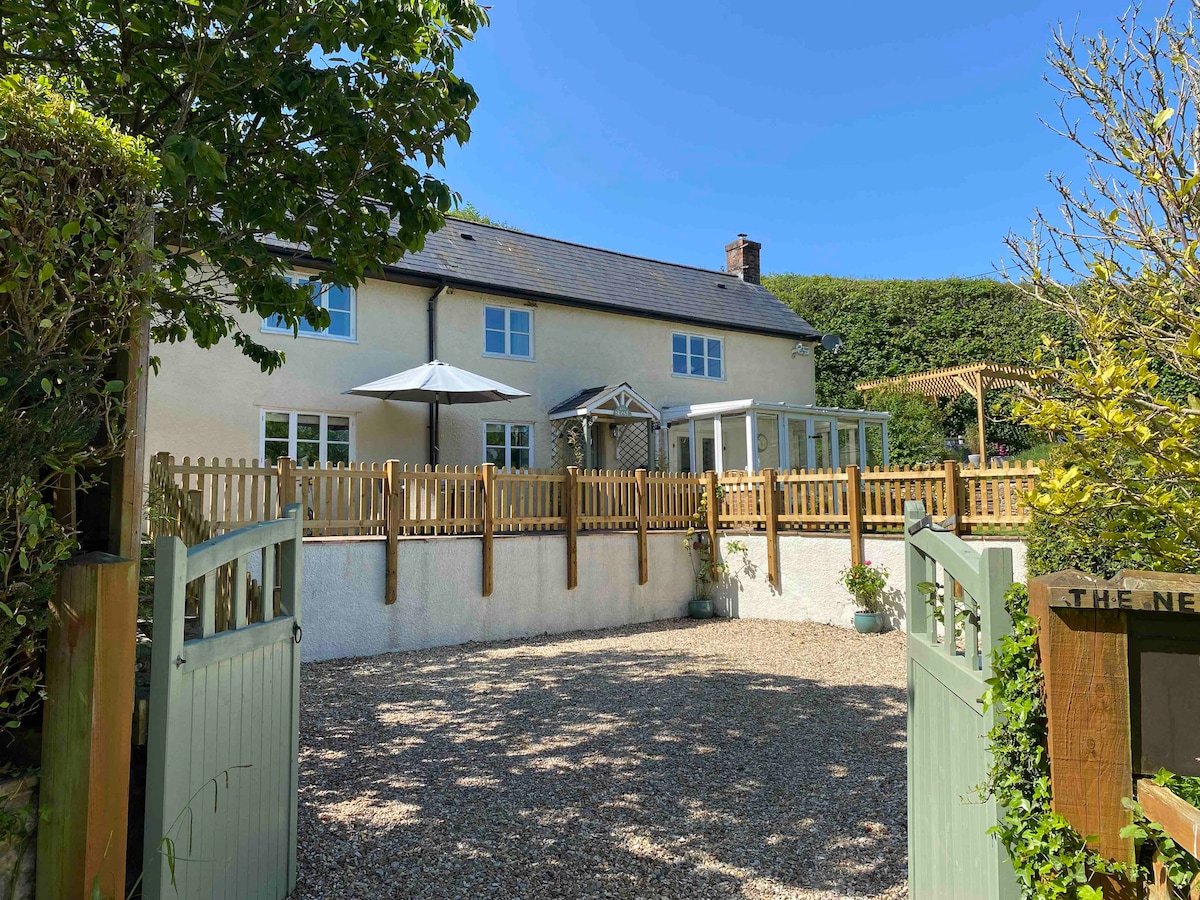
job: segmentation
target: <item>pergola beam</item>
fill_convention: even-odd
[[[945,368],[858,383],[855,389],[865,393],[872,390],[887,388],[898,392],[914,394],[937,399],[954,397],[965,393],[975,398],[981,460],[986,455],[986,433],[985,394],[988,389],[1013,386],[1033,382],[1040,378],[1039,370],[1012,365],[989,363],[976,363],[969,365]]]

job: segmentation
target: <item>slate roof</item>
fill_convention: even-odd
[[[727,273],[643,258],[449,217],[444,228],[428,236],[423,250],[406,256],[388,267],[389,271],[451,280],[456,283],[498,288],[544,298],[642,316],[814,340],[821,334],[761,285],[751,284]]]
[[[560,412],[572,411],[586,406],[587,402],[612,390],[616,385],[587,388],[582,390],[550,409],[548,414],[553,415]]]
[[[396,277],[434,283],[444,280],[451,285],[659,319],[818,341],[821,334],[761,285],[751,284],[727,273],[643,258],[449,217],[444,228],[428,236],[423,251],[407,255],[384,270]],[[279,242],[279,248],[303,253],[304,248]]]

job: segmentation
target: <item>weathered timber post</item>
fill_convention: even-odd
[[[644,468],[638,468],[636,472],[636,487],[637,491],[636,504],[637,524],[638,570],[639,585],[645,585],[648,580],[648,553],[647,540],[648,518],[648,471]]]
[[[495,493],[494,489],[496,468],[494,464],[485,463],[482,468],[482,596],[487,597],[493,593],[494,532]]]
[[[860,468],[856,465],[850,465],[846,467],[847,479],[847,507],[851,565],[860,565],[865,559],[863,544],[863,503]]]
[[[567,589],[574,589],[578,583],[577,539],[578,533],[578,482],[579,466],[567,466],[564,487],[564,497],[566,524],[567,578]]]
[[[767,547],[768,581],[778,589],[781,587],[781,578],[779,558],[778,533],[777,484],[777,474],[774,468],[763,469],[763,509]]]
[[[960,486],[958,464],[956,460],[951,459],[945,461],[946,518],[954,517],[953,533],[958,536],[964,533],[960,515]]]
[[[719,514],[718,479],[716,471],[710,471],[705,472],[707,516],[707,527],[709,539],[709,545],[710,577],[713,582],[717,580],[719,572],[718,543]]]
[[[124,898],[137,610],[138,565],[134,560],[103,553],[89,553],[67,563],[61,574],[48,635],[40,807],[43,814],[38,833],[37,897],[41,900],[90,897],[98,883],[100,896]]]
[[[386,517],[385,532],[385,604],[390,605],[396,602],[398,595],[398,540],[401,517],[401,463],[397,460],[392,459],[385,462]]]

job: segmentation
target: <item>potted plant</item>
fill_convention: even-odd
[[[854,617],[854,624],[857,631],[864,634],[881,632],[884,628],[882,595],[887,585],[889,574],[885,568],[872,566],[872,562],[868,560],[863,563],[855,564],[841,571],[839,579],[855,598],[858,608]]]
[[[979,430],[977,424],[971,424],[967,426],[965,434],[965,441],[968,451],[968,463],[975,466],[980,466],[983,458],[983,450],[981,447],[979,437]]]

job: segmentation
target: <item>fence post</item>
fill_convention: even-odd
[[[578,480],[579,466],[568,466],[566,470],[566,477],[564,485],[564,498],[566,522],[567,558],[567,589],[574,589],[578,582],[577,547],[578,521]]]
[[[953,532],[957,536],[963,533],[962,523],[959,514],[959,508],[960,486],[957,460],[950,459],[945,461],[946,517],[955,516]]]
[[[856,465],[850,465],[846,467],[847,479],[847,510],[849,521],[848,526],[849,532],[851,565],[858,565],[864,561],[862,509],[863,503],[860,468]]]
[[[386,518],[385,531],[386,562],[385,567],[385,604],[390,605],[396,602],[398,595],[398,543],[401,515],[401,465],[398,460],[390,459],[385,462],[385,488],[387,497],[385,511]]]
[[[717,580],[719,572],[718,543],[719,511],[718,484],[718,477],[715,471],[710,470],[705,473],[707,518],[707,526],[710,551],[709,555],[710,567],[710,577],[713,582]]]
[[[293,459],[286,457],[279,457],[277,464],[277,468],[279,507],[276,514],[281,516],[287,506],[298,502],[295,472],[296,464]],[[301,510],[301,518],[306,518],[307,514],[305,510]]]
[[[648,517],[648,471],[644,468],[638,468],[636,472],[637,502],[638,577],[640,586],[646,584],[648,580],[648,556],[647,539]]]
[[[483,517],[482,530],[482,597],[489,597],[493,591],[493,565],[494,513],[495,500],[494,489],[496,468],[494,464],[484,463],[482,470],[482,513]]]
[[[774,468],[763,469],[763,508],[767,546],[768,581],[778,589],[781,589],[781,577],[779,559],[777,491],[777,474]]]
[[[60,577],[47,644],[41,795],[40,808],[46,814],[38,828],[37,898],[90,897],[98,883],[100,896],[124,898],[134,677],[138,575],[136,561],[103,553],[89,553],[68,563]]]

